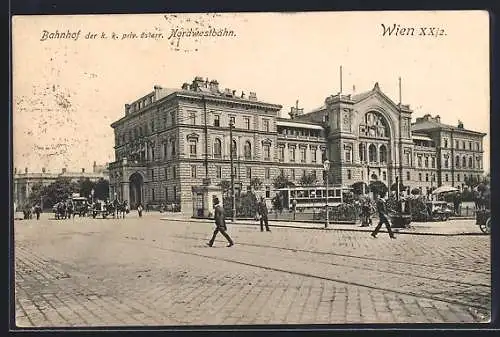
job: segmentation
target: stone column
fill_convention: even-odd
[[[129,185],[129,183],[127,180],[126,182],[122,182],[122,201],[126,200],[129,206],[131,206],[130,203]]]

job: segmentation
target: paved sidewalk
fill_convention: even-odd
[[[473,219],[455,219],[442,222],[412,222],[409,228],[402,229],[394,228],[393,231],[399,234],[428,235],[484,235]],[[300,222],[298,221],[294,222],[276,221],[270,219],[268,224],[272,227],[303,228],[325,230],[325,225],[320,223]],[[358,224],[346,224],[330,223],[328,228],[329,230],[371,232],[374,228],[376,224],[376,219],[374,219],[374,225],[367,227],[362,227]],[[189,215],[178,213],[167,214],[163,213],[160,220],[173,221],[210,223],[214,221],[210,219],[199,219],[190,217]],[[255,226],[259,226],[259,222],[255,220],[237,220],[233,223],[230,219],[229,223],[236,225]],[[381,232],[384,233],[388,232],[382,227]]]

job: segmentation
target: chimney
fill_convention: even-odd
[[[42,169],[42,173],[46,173],[46,169],[44,166]]]
[[[129,104],[125,104],[125,115],[128,115],[130,111],[130,105]]]
[[[257,99],[256,93],[254,92],[250,92],[249,96],[249,100],[251,100],[256,101]]]
[[[203,87],[204,83],[204,79],[200,76],[196,76],[194,80],[193,81],[192,89],[195,91],[198,91],[199,88]]]
[[[438,115],[435,116],[435,121],[438,123],[440,123],[440,116]]]
[[[85,173],[85,168],[80,169],[83,170],[80,172]]]
[[[236,93],[236,90],[233,90],[232,93],[233,98],[234,97]]]
[[[17,168],[14,168],[14,174],[17,174]]]
[[[463,122],[459,120],[458,123],[458,127],[459,129],[463,129],[464,127]]]
[[[93,162],[93,166],[94,168],[98,165],[96,165],[96,161]]]
[[[182,88],[181,86],[182,90],[188,90],[190,89],[190,85],[187,83],[183,83]]]
[[[227,87],[224,91],[224,95],[228,97],[231,97],[231,90],[228,88]]]
[[[62,168],[62,172],[63,174],[66,173],[66,168]]]
[[[245,98],[245,94],[242,90],[241,97],[243,100]]]
[[[25,171],[25,173],[28,173],[28,168],[26,166]]]
[[[209,88],[211,92],[218,93],[219,91],[219,84],[217,80],[211,80],[209,84]]]

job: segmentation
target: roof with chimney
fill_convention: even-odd
[[[458,125],[454,126],[442,123],[441,124],[440,116],[433,117],[429,114],[427,114],[422,117],[417,118],[415,122],[411,125],[412,132],[418,131],[422,132],[434,130],[446,130],[450,131],[452,130],[458,132],[471,133],[477,135],[485,136],[486,133],[479,132],[471,130],[465,129],[462,122],[459,121]]]

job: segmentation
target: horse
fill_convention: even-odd
[[[125,218],[126,213],[128,213],[128,205],[126,200],[124,200],[121,204],[120,202],[116,208],[116,211],[118,218]]]
[[[56,206],[55,212],[55,216],[57,220],[62,219],[64,219],[66,216],[66,204],[62,202],[59,202]]]

